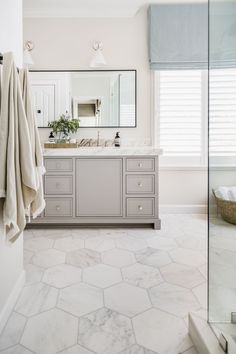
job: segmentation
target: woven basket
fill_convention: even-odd
[[[225,200],[216,196],[215,193],[214,189],[213,191],[213,194],[216,200],[217,206],[217,208],[221,215],[222,219],[232,224],[236,224],[236,201]]]

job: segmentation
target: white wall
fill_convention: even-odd
[[[0,51],[2,52],[13,51],[15,59],[17,65],[20,66],[22,65],[22,35],[23,37],[22,28],[22,0],[9,0],[5,1],[0,1]]]
[[[3,240],[2,217],[2,201],[0,198],[0,332],[6,321],[18,294],[24,278],[23,265],[23,235],[12,245],[8,247]],[[21,67],[22,63],[22,0],[8,0],[0,2],[0,51],[3,53],[11,50],[14,53],[16,64]]]
[[[148,60],[147,37],[147,18],[146,9],[142,9],[134,18],[123,19],[123,18],[104,19],[90,18],[70,18],[66,19],[54,18],[24,18],[24,40],[32,40],[35,44],[35,49],[31,52],[35,63],[34,69],[90,69],[89,64],[94,53],[92,47],[94,40],[99,40],[103,42],[104,46],[103,52],[108,64],[107,69],[137,69],[138,73],[137,81],[138,87],[138,128],[121,129],[121,138],[126,141],[134,141],[139,144],[150,144],[151,131],[150,106],[150,73]],[[97,137],[97,129],[89,128],[90,129],[83,128],[78,131],[78,137]],[[102,138],[113,138],[117,129],[109,129],[100,129]],[[48,129],[41,129],[41,136],[46,139],[48,135]]]
[[[207,209],[207,168],[180,168],[172,169],[174,168],[161,167],[160,176],[160,203],[161,207],[160,209],[161,213],[206,213]]]
[[[93,54],[92,46],[93,40],[101,40],[104,45],[104,55],[109,65],[108,68],[117,69],[137,69],[137,128],[120,129],[122,140],[129,144],[133,143],[137,145],[150,145],[152,137],[151,96],[151,73],[149,69],[148,52],[148,42],[147,9],[143,7],[134,18],[114,18],[110,19],[84,18],[40,18],[24,18],[24,40],[31,40],[36,44],[32,54],[35,64],[34,69],[87,69]],[[207,175],[205,170],[163,170],[160,174],[160,185],[161,211],[174,212],[178,210],[185,211],[204,211],[207,199],[206,187],[207,183]],[[97,129],[91,129],[81,128],[77,134],[80,138],[97,136]],[[113,138],[117,129],[100,129],[102,138]],[[41,129],[41,139],[47,139],[49,133],[48,129]],[[191,206],[186,209],[186,205]]]

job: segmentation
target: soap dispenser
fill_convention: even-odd
[[[48,138],[49,142],[55,142],[55,137],[53,133],[53,131],[51,131],[49,137]]]
[[[120,139],[121,141],[120,136],[119,134],[121,133],[117,132],[116,133],[116,137],[115,135],[114,143],[115,147],[120,147]]]

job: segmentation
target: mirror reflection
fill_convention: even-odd
[[[30,71],[30,77],[33,100],[33,104],[37,121],[38,127],[48,127],[48,123],[59,118],[60,115],[65,114],[80,120],[80,127],[136,127],[136,70],[114,71],[107,71]]]

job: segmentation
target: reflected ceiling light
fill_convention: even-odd
[[[102,51],[103,47],[103,43],[98,41],[93,43],[93,48],[95,52],[94,58],[92,60],[90,64],[90,67],[102,67],[107,65],[107,63],[103,55]]]
[[[34,49],[34,43],[30,41],[26,41],[24,45],[23,60],[24,65],[27,67],[33,65],[34,65],[34,61],[33,60],[30,52]]]

